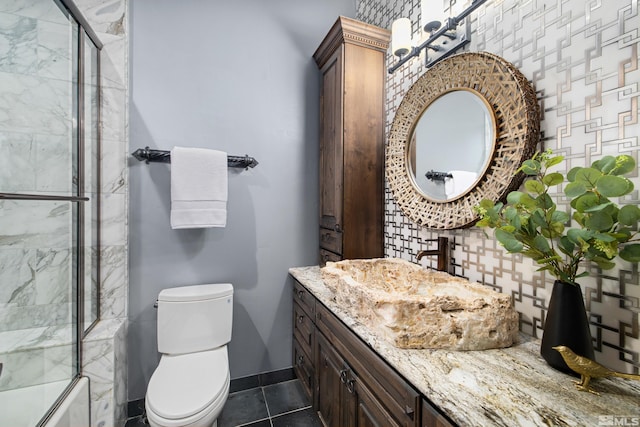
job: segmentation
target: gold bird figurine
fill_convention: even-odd
[[[622,373],[611,370],[600,364],[592,360],[575,353],[568,347],[562,345],[553,347],[552,348],[558,351],[561,355],[568,367],[580,375],[581,377],[580,381],[574,381],[578,389],[582,391],[587,391],[597,395],[600,394],[589,387],[589,383],[592,378],[601,378],[614,376],[624,378],[636,380],[640,380],[640,375]]]

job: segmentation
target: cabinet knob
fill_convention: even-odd
[[[302,355],[298,356],[298,361],[297,359],[298,365],[303,365],[304,363],[304,357],[305,356]]]
[[[350,394],[353,394],[355,389],[355,380],[353,379],[349,379],[346,384],[347,389]]]
[[[303,323],[304,321],[304,315],[299,315],[298,318],[298,323]]]
[[[343,384],[346,384],[347,380],[347,369],[344,369],[340,371],[340,379]]]
[[[340,224],[336,224],[334,227],[334,231],[339,232],[343,231],[342,230]]]
[[[299,299],[303,299],[304,297],[304,291],[302,290],[298,290],[297,293],[297,295]]]
[[[415,412],[413,408],[407,405],[405,407],[405,414],[409,416],[411,420],[414,416],[414,412]]]

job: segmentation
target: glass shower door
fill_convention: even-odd
[[[39,424],[64,392],[79,376],[79,342],[83,331],[97,319],[98,269],[98,248],[99,201],[98,69],[99,49],[63,4],[52,0],[19,0],[0,3],[0,364],[0,427],[33,427]],[[86,180],[85,169],[93,171]],[[84,315],[82,306],[87,306],[88,315]],[[90,298],[85,303],[85,287]]]

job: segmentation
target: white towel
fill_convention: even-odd
[[[464,171],[455,171],[449,171],[454,178],[447,178],[445,181],[445,193],[448,199],[461,195],[466,192],[476,180],[478,175],[474,172]]]
[[[227,153],[220,151],[197,148],[174,147],[171,153],[171,229],[221,227],[225,227],[227,215],[228,176]]]

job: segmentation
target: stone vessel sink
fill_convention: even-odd
[[[515,310],[510,296],[495,291],[485,286],[442,272],[424,269],[420,266],[401,259],[387,258],[381,259],[347,260],[327,263],[321,270],[323,280],[326,286],[333,291],[337,302],[353,315],[383,335],[399,348],[431,348],[465,350],[478,350],[508,347],[516,342],[518,333],[518,314]]]

